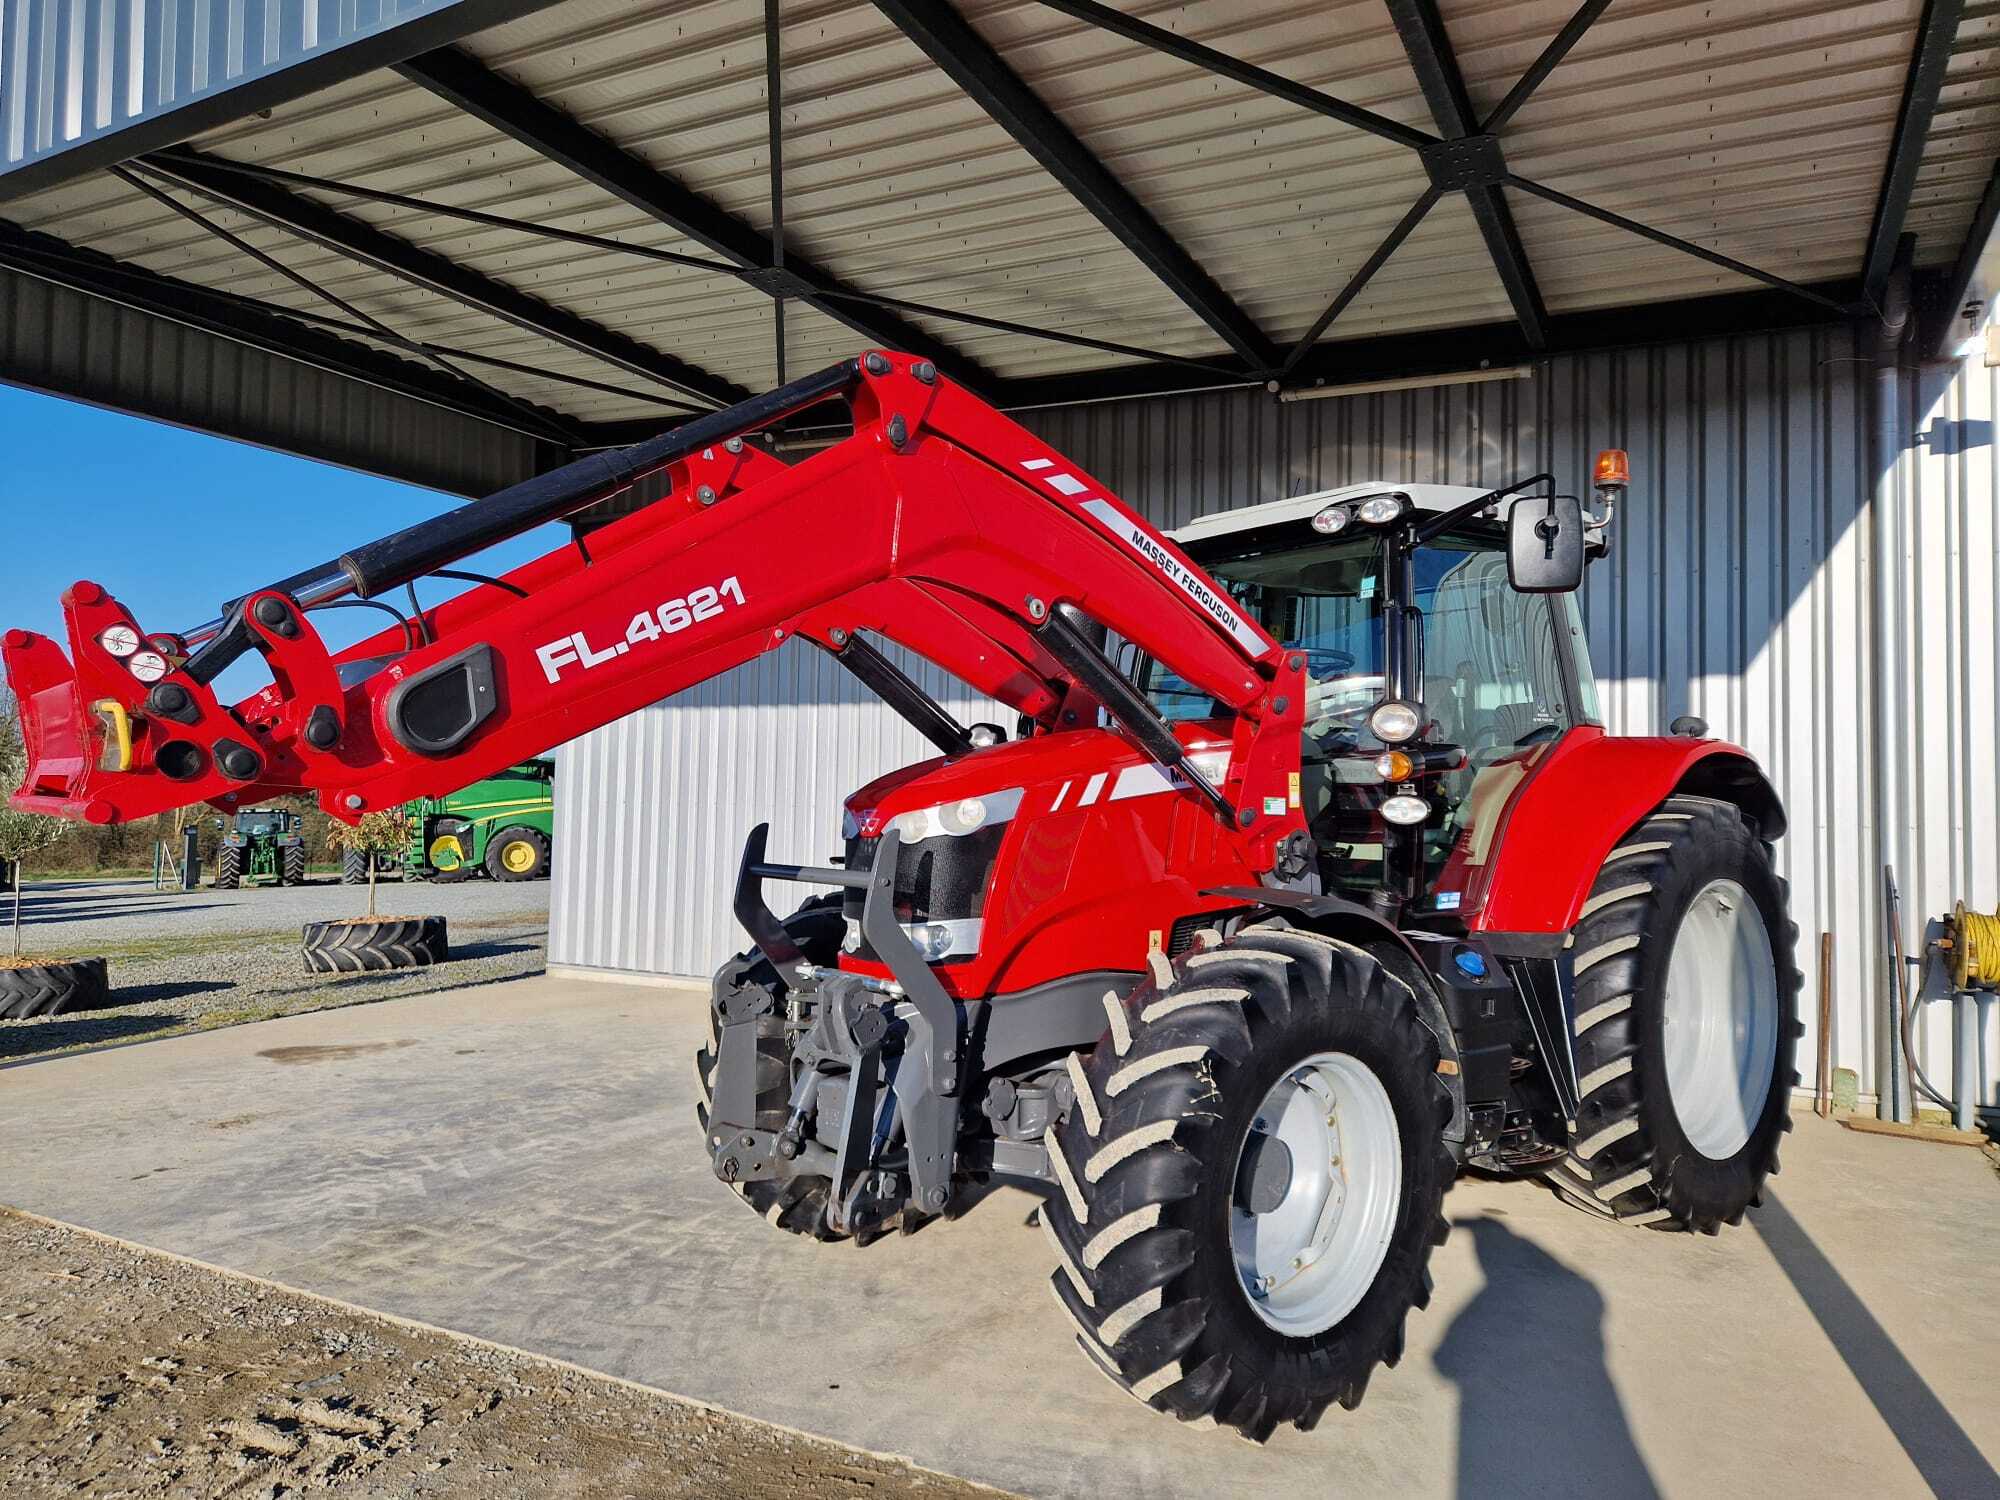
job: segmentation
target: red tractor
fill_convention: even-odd
[[[148,636],[102,588],[81,582],[65,596],[70,649],[16,630],[3,643],[33,762],[16,805],[107,822],[205,800],[224,810],[304,791],[345,819],[484,776],[798,637],[832,654],[936,745],[939,756],[884,777],[847,799],[842,856],[823,866],[777,863],[751,832],[733,898],[753,946],[715,975],[710,1043],[696,1059],[705,1145],[719,1179],[782,1230],[861,1241],[950,1210],[968,1183],[995,1177],[1043,1190],[1053,1289],[1086,1356],[1120,1388],[1183,1420],[1211,1418],[1255,1438],[1359,1401],[1374,1366],[1399,1358],[1409,1308],[1425,1304],[1443,1193],[1460,1165],[1544,1178],[1577,1205],[1617,1222],[1712,1232],[1754,1205],[1786,1124],[1797,1033],[1794,934],[1770,850],[1784,814],[1751,758],[1685,721],[1669,739],[1605,735],[1573,594],[1626,480],[1621,453],[1600,460],[1595,515],[1543,473],[1491,492],[1374,484],[1243,510],[1163,536],[1073,463],[918,360],[873,352],[620,453],[593,456],[230,602],[216,622],[180,636]],[[336,654],[320,643],[313,611],[389,591],[667,468],[666,499]],[[848,403],[855,435],[789,468],[742,439],[830,399]],[[1004,705],[1012,725],[960,724],[868,639],[895,641]],[[257,650],[275,683],[232,707],[209,688],[223,666]],[[771,881],[833,887],[781,921],[765,901]]]

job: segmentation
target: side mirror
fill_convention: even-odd
[[[1584,526],[1580,502],[1576,497],[1527,496],[1512,501],[1508,515],[1508,568],[1511,587],[1525,593],[1556,593],[1573,591],[1581,584],[1584,565]]]

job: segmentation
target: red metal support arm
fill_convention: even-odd
[[[274,671],[274,685],[231,710],[179,667],[147,689],[114,628],[141,629],[103,589],[80,583],[65,596],[73,668],[54,643],[16,631],[5,638],[7,672],[22,700],[33,764],[16,804],[99,821],[124,820],[204,800],[227,805],[286,791],[316,792],[329,812],[346,820],[487,774],[743,663],[796,635],[833,645],[857,628],[880,632],[1053,729],[1098,707],[1041,643],[1051,610],[1068,603],[1139,647],[1240,716],[1231,776],[1241,796],[1284,797],[1284,734],[1253,755],[1261,728],[1297,719],[1299,668],[1187,558],[1089,476],[1031,434],[917,361],[872,353],[853,367],[854,436],[790,468],[746,445],[720,443],[676,462],[669,497],[598,532],[424,613],[410,642],[398,627],[330,656],[290,594],[269,590],[245,599],[242,616]]]

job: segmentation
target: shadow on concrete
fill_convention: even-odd
[[[1810,1312],[1933,1492],[1940,1497],[2000,1495],[2000,1476],[1813,1239],[1767,1186],[1762,1207],[1748,1217]]]
[[[1457,1495],[1616,1496],[1624,1500],[1658,1500],[1659,1491],[1641,1455],[1604,1359],[1603,1298],[1591,1282],[1493,1216],[1455,1221],[1455,1229],[1471,1234],[1486,1284],[1452,1322],[1433,1358],[1436,1369],[1459,1388]]]

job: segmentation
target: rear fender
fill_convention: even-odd
[[[1514,795],[1492,850],[1483,902],[1470,924],[1473,930],[1493,934],[1560,934],[1574,926],[1606,857],[1624,835],[1671,795],[1707,796],[1739,806],[1767,840],[1779,837],[1787,825],[1778,794],[1747,752],[1726,742],[1669,737],[1610,737],[1595,729],[1578,729],[1563,737]]]

